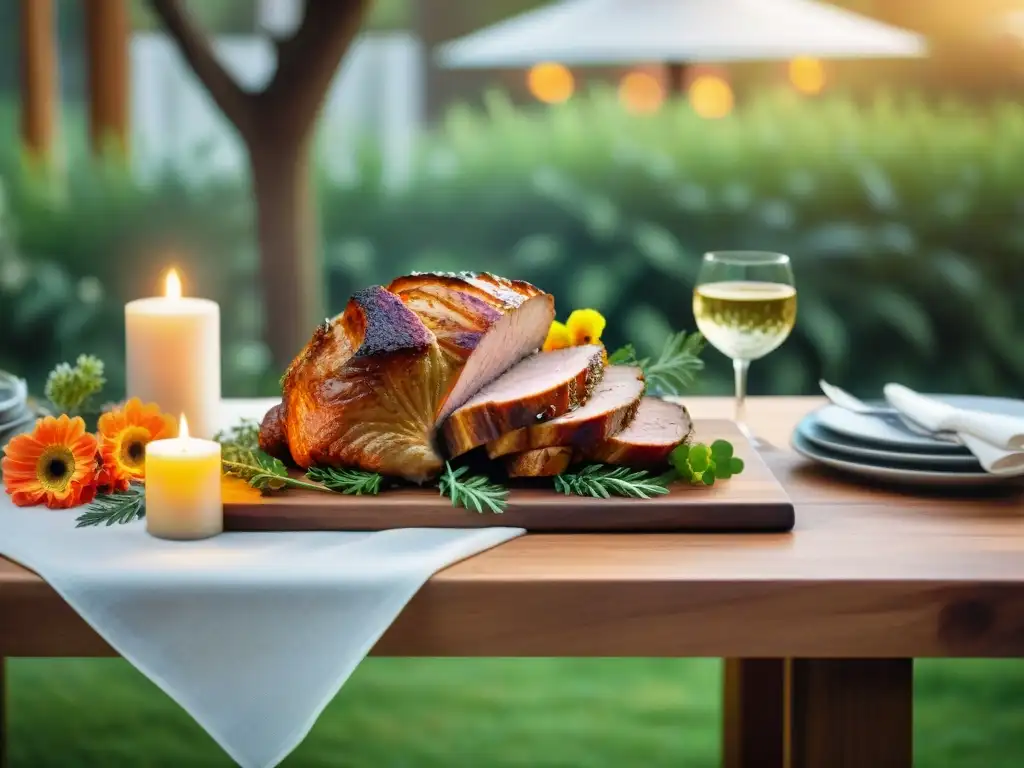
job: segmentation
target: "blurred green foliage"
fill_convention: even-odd
[[[607,343],[613,348],[629,340],[650,355],[670,330],[693,327],[690,294],[703,251],[752,248],[784,251],[793,256],[799,295],[798,325],[790,342],[751,369],[751,393],[808,393],[822,374],[862,394],[875,394],[888,379],[931,390],[1019,395],[1024,381],[1024,302],[1024,105],[929,103],[910,97],[881,96],[866,104],[838,97],[810,102],[788,94],[764,95],[725,120],[701,121],[684,102],[670,103],[654,116],[627,115],[612,93],[598,91],[553,109],[522,110],[493,94],[484,113],[458,109],[422,146],[408,186],[389,188],[372,147],[345,179],[320,179],[320,213],[332,308],[338,311],[352,290],[415,269],[480,269],[525,278],[556,294],[563,315],[572,308],[594,305],[608,316]],[[21,171],[19,160],[0,158],[7,196],[2,232],[9,255],[0,255],[0,366],[33,376],[83,351],[105,355],[112,383],[120,380],[121,306],[126,299],[152,293],[169,262],[180,264],[193,284],[225,304],[225,392],[234,395],[273,391],[276,378],[261,344],[251,206],[240,181],[192,188],[170,177],[144,189],[117,173],[80,161],[69,166],[65,183],[44,187]],[[723,356],[709,349],[704,391],[728,391],[731,373]]]

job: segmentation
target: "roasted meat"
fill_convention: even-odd
[[[635,416],[628,426],[616,435],[594,445],[584,448],[581,452],[586,459],[604,463],[642,468],[658,468],[665,464],[672,449],[687,438],[692,430],[692,422],[686,409],[681,405],[654,397],[643,397]]]
[[[504,434],[486,444],[489,458],[553,446],[584,447],[594,445],[619,432],[632,420],[642,397],[644,388],[643,373],[639,367],[613,365],[606,368],[603,378],[586,404],[560,417]]]
[[[315,465],[355,467],[422,482],[436,475],[443,463],[434,438],[441,422],[480,389],[542,344],[554,315],[553,299],[530,284],[487,275],[465,274],[421,274],[397,279],[387,288],[376,286],[356,293],[341,314],[317,328],[310,342],[290,365],[283,381],[283,403],[268,412],[261,427],[260,446],[273,455],[291,457],[301,468]]]
[[[542,352],[525,359],[478,392],[463,405],[452,412],[443,425],[443,435],[451,456],[457,456],[497,438],[503,434],[548,419],[556,418],[586,403],[604,373],[601,346],[584,345],[554,351]]]
[[[510,477],[547,477],[559,475],[567,470],[573,460],[573,449],[568,447],[546,447],[533,450],[529,450],[506,457],[505,462],[507,472]]]

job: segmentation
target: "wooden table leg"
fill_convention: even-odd
[[[785,685],[786,662],[780,659],[724,659],[723,751],[723,768],[782,768],[784,759]]]
[[[787,690],[787,726],[786,755],[788,768],[910,768],[912,761],[912,659],[854,659],[850,660],[794,659],[788,663]]]
[[[0,656],[0,768],[7,768],[8,739],[9,741],[7,726],[7,703],[6,666],[7,661],[6,657]]]

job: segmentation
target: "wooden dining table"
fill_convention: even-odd
[[[790,434],[800,418],[823,403],[819,398],[766,398],[749,399],[746,423],[759,440],[758,448],[795,503],[796,525],[792,532],[767,534],[618,534],[528,535],[447,568],[428,581],[372,651],[385,656],[598,657],[712,657],[725,659],[724,762],[730,768],[893,768],[912,765],[912,659],[924,657],[1019,657],[1024,655],[1024,486],[970,492],[906,490],[859,483],[803,460],[788,449]],[[38,575],[0,557],[0,657],[81,657],[114,655],[113,651]],[[691,398],[686,403],[695,418],[729,418],[733,412],[730,398]]]

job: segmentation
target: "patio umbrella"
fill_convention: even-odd
[[[569,65],[611,65],[650,61],[677,63],[699,61],[725,62],[784,59],[802,56],[825,58],[920,57],[927,51],[923,37],[839,8],[810,0],[564,0],[525,13],[442,45],[439,52],[440,64],[450,68],[526,67],[549,60]]]

